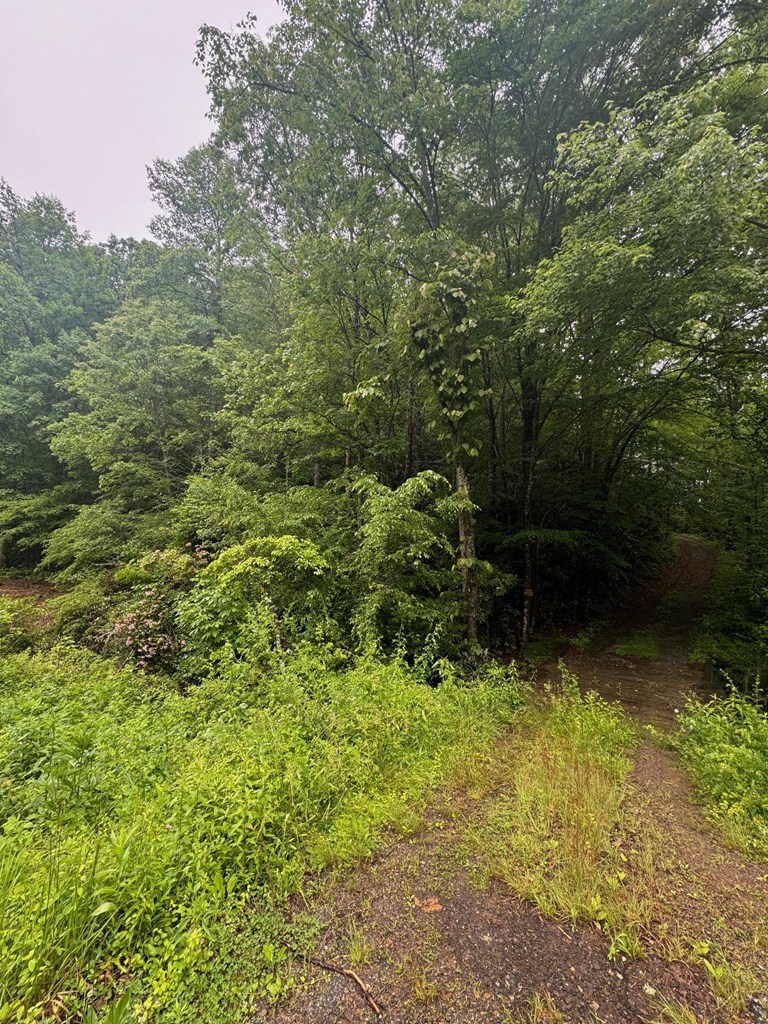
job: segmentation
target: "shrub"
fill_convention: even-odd
[[[443,477],[429,470],[412,477],[394,491],[367,476],[356,483],[355,490],[364,498],[361,511],[362,524],[359,530],[359,546],[354,557],[354,571],[362,592],[354,613],[354,629],[361,646],[369,652],[398,645],[410,654],[436,646],[434,636],[441,635],[444,643],[453,634],[454,643],[460,633],[461,598],[458,574],[453,571],[457,555],[452,539],[450,483]]]
[[[113,576],[113,583],[118,586],[129,586],[130,590],[119,598],[112,614],[104,649],[124,655],[129,653],[139,668],[147,670],[172,669],[183,644],[178,635],[176,619],[176,604],[180,597],[190,589],[197,570],[208,563],[211,554],[204,548],[198,547],[185,553],[173,549],[157,550],[118,569]]]
[[[32,646],[34,633],[32,620],[33,616],[34,600],[14,598],[0,596],[0,655],[17,652]]]
[[[326,606],[321,585],[330,565],[312,542],[285,535],[261,537],[227,549],[201,571],[189,596],[178,604],[178,619],[189,647],[188,667],[203,672],[211,659],[232,658],[268,658],[273,649],[283,652],[297,640],[302,631],[323,618]]]
[[[707,704],[696,700],[689,702],[680,718],[676,744],[697,789],[707,802],[712,817],[725,826],[732,839],[751,852],[765,856],[768,852],[768,717],[745,698],[734,694],[724,700],[714,700]]]

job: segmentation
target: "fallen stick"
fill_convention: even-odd
[[[348,978],[355,982],[360,989],[367,1003],[377,1017],[381,1017],[383,1012],[382,1008],[375,1000],[369,986],[353,971],[327,961],[297,951],[286,944],[282,944],[292,955],[325,970]]]

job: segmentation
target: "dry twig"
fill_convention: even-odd
[[[330,962],[297,951],[284,943],[286,949],[295,957],[300,957],[310,964],[333,973],[349,978],[359,987],[367,1003],[377,1017],[382,1017],[383,1009],[374,998],[369,986],[353,971]]]

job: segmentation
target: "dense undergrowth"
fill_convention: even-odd
[[[707,803],[711,814],[731,841],[754,855],[768,857],[768,718],[752,701],[733,694],[727,699],[703,703],[695,700],[688,704],[680,718],[677,747],[694,782]]]
[[[762,560],[762,551],[759,557],[747,558],[721,548],[718,554],[717,570],[708,594],[708,609],[698,627],[692,657],[694,661],[705,662],[710,661],[721,674],[726,687],[749,695],[758,703],[766,704],[766,694],[761,690],[760,681],[768,678],[768,579]]]
[[[0,1020],[38,1020],[48,1011],[73,1020],[88,1006],[129,987],[139,1020],[187,1020],[211,962],[211,943],[222,944],[222,918],[242,931],[243,919],[299,890],[305,873],[369,853],[383,825],[407,822],[411,800],[440,779],[459,752],[482,747],[522,701],[521,690],[511,674],[499,672],[467,684],[445,680],[438,690],[422,685],[406,666],[368,661],[333,668],[333,656],[297,655],[267,675],[241,662],[182,696],[170,684],[69,646],[43,653],[8,656],[0,664],[0,813],[4,822],[0,864]],[[250,993],[274,984],[274,937],[266,933]]]

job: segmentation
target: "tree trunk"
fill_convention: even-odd
[[[476,557],[474,518],[470,506],[470,489],[469,480],[462,462],[459,459],[456,463],[456,482],[457,492],[466,503],[468,507],[461,510],[459,517],[459,530],[462,584],[466,605],[467,627],[467,636],[471,643],[477,640],[478,595],[476,570],[474,564]]]
[[[528,534],[532,528],[532,502],[535,452],[537,437],[538,407],[539,398],[536,388],[524,378],[521,389],[522,405],[522,451],[523,497],[522,520],[523,530]],[[523,596],[520,646],[524,649],[529,639],[532,625],[534,594],[533,577],[534,541],[529,535],[524,542],[523,583]]]
[[[407,445],[405,465],[405,478],[407,479],[419,473],[421,466],[421,446],[422,436],[421,411],[414,382],[412,380],[409,386],[408,420],[407,429]]]

